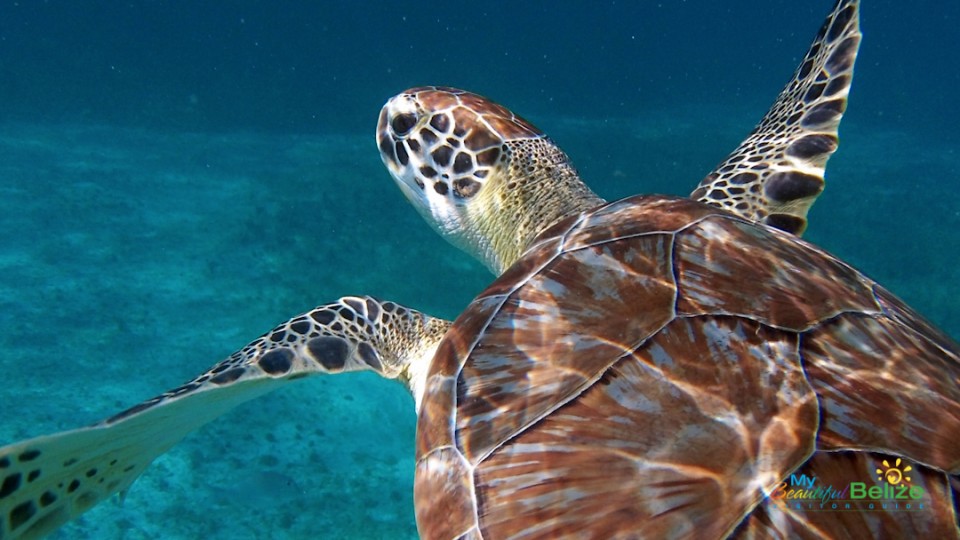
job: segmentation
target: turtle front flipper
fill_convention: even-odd
[[[846,106],[855,60],[860,42],[858,0],[838,0],[791,80],[781,92],[772,107],[746,140],[700,182],[690,198],[725,209],[753,221],[761,222],[798,235],[802,234],[807,224],[807,212],[823,190],[825,168],[828,158],[838,147],[838,127]]]
[[[273,329],[195,379],[92,426],[31,439],[0,448],[0,539],[35,538],[50,532],[117,492],[124,492],[154,459],[195,430],[244,402],[260,396],[287,382],[310,375],[368,370],[405,382],[416,394],[422,386],[418,381],[450,323],[392,303],[378,301],[369,297],[345,297],[334,303],[320,306]]]

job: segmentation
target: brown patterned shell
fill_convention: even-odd
[[[415,496],[419,529],[425,538],[554,538],[563,534],[591,538],[766,536],[832,537],[899,536],[955,537],[958,528],[951,496],[960,487],[960,347],[869,278],[806,242],[687,199],[641,196],[614,202],[550,228],[527,254],[472,302],[442,343],[429,373],[419,423]],[[880,461],[899,456],[912,464],[912,485],[924,487],[924,511],[824,512],[798,510],[766,496],[793,473],[815,476],[819,486],[874,481]]]

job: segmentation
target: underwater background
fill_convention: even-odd
[[[0,444],[87,425],[192,378],[283,320],[346,294],[371,294],[451,319],[492,278],[483,267],[438,238],[406,202],[381,164],[373,137],[378,111],[387,98],[410,86],[429,84],[457,86],[490,96],[544,129],[567,151],[595,192],[611,200],[643,191],[685,195],[750,132],[786,83],[831,7],[831,1],[486,2],[456,7],[444,2],[131,1],[119,2],[0,2]],[[414,405],[402,386],[367,374],[310,378],[240,407],[158,458],[120,503],[107,501],[55,534],[54,538],[154,539],[175,538],[416,538],[412,501]],[[807,237],[879,281],[956,338],[960,335],[960,174],[958,165],[960,61],[960,2],[865,0],[862,7],[863,40],[839,151],[828,164],[826,192],[812,209]]]

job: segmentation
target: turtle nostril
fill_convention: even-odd
[[[413,114],[407,113],[400,113],[391,120],[391,126],[396,136],[403,136],[409,133],[416,124],[416,118]]]

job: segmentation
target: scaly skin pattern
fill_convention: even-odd
[[[440,87],[422,87],[408,90],[389,100],[381,112],[377,130],[382,159],[404,193],[422,215],[449,241],[484,262],[495,274],[499,274],[517,260],[542,230],[566,216],[588,210],[604,202],[583,183],[564,152],[528,122],[484,98],[466,91]]]
[[[450,323],[402,306],[368,297],[345,297],[333,303],[323,305],[283,323],[191,381],[89,427],[31,439],[0,448],[0,539],[41,537],[115,493],[125,491],[155,458],[198,428],[219,417],[241,403],[259,397],[291,381],[310,375],[370,370],[417,388],[441,338],[448,331]]]
[[[466,91],[441,87],[421,87],[408,90],[389,100],[381,112],[376,135],[383,160],[403,192],[425,219],[453,244],[485,262],[498,275],[520,257],[537,234],[564,217],[596,207],[603,202],[580,179],[566,155],[536,127],[500,105]],[[798,235],[806,229],[808,210],[823,190],[826,162],[838,146],[838,129],[847,101],[860,40],[858,2],[846,0],[838,3],[820,30],[796,72],[755,130],[697,186],[691,198]]]
[[[838,126],[846,107],[855,61],[861,38],[858,21],[858,1],[840,1],[824,23],[804,59],[768,113],[745,141],[709,174],[692,194],[691,198],[725,209],[754,220],[800,235],[807,226],[807,212],[824,188],[824,174],[827,160],[838,147]]]

